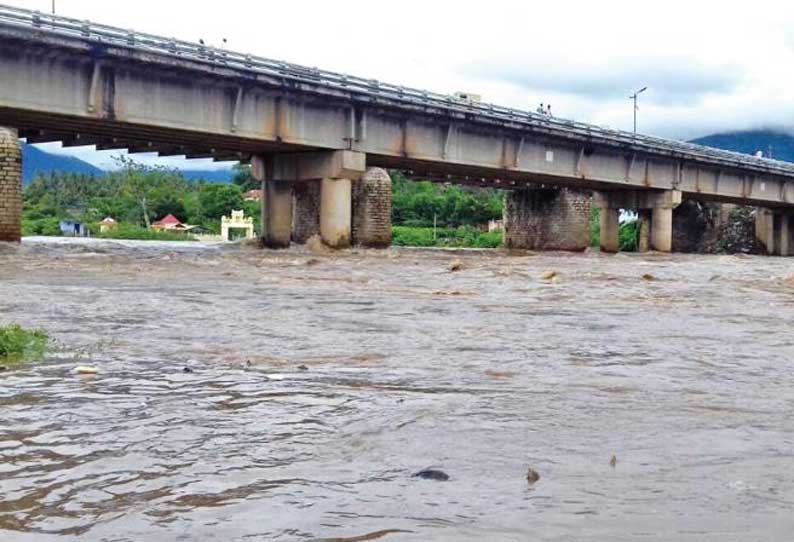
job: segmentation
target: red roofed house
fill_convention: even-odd
[[[189,225],[181,222],[178,218],[171,214],[168,215],[157,221],[151,224],[152,229],[182,232],[186,232],[196,228],[197,226]]]
[[[260,188],[255,190],[251,190],[247,191],[244,195],[244,200],[249,201],[262,201],[263,197],[263,192]]]

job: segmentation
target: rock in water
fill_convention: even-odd
[[[461,271],[463,267],[462,263],[460,260],[456,260],[451,264],[450,268],[450,272],[454,272]]]
[[[551,270],[546,272],[541,276],[542,281],[543,280],[547,280],[551,281],[556,279],[558,275],[556,271]]]
[[[434,469],[424,469],[414,474],[414,477],[430,480],[441,481],[448,481],[450,477],[446,473],[440,470]]]
[[[540,476],[538,472],[531,468],[528,468],[527,474],[526,477],[529,484],[531,485],[537,482],[540,478]]]
[[[183,373],[192,373],[195,371],[189,367],[184,367],[183,369]]]
[[[653,281],[657,280],[655,276],[649,273],[646,273],[642,275],[642,279],[646,281]]]

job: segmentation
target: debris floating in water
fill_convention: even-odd
[[[74,368],[73,372],[77,374],[90,375],[97,374],[98,372],[97,368],[92,366],[78,366]]]
[[[459,260],[455,260],[451,265],[449,270],[451,271],[449,272],[457,272],[462,270],[463,269],[463,265],[461,261]]]
[[[183,369],[183,373],[192,373],[195,371],[192,368],[188,367],[184,367]]]
[[[419,478],[428,480],[443,481],[448,481],[450,477],[444,472],[440,470],[434,469],[424,469],[414,474],[413,476]]]
[[[535,483],[540,479],[540,475],[537,471],[530,467],[528,469],[526,477],[529,484],[531,485]]]
[[[658,279],[653,275],[649,273],[646,273],[642,275],[642,279],[646,281],[654,281]]]
[[[552,281],[557,279],[558,275],[557,271],[551,270],[547,271],[541,275],[541,279],[543,280],[547,280]]]

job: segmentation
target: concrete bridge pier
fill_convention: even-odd
[[[19,242],[21,238],[22,193],[21,149],[17,131],[11,128],[0,127],[0,242]]]
[[[346,248],[351,245],[352,233],[352,181],[347,178],[323,178],[321,184],[320,227],[320,235],[324,244],[333,248]]]
[[[290,243],[292,227],[292,187],[291,183],[273,179],[274,157],[254,155],[251,160],[252,174],[262,184],[263,200],[261,220],[262,228],[261,237],[264,245],[270,248],[288,248]]]
[[[638,215],[640,239],[638,250],[643,251],[650,249],[662,252],[671,252],[672,248],[673,228],[673,211],[681,202],[681,192],[673,190],[661,191],[652,191],[625,191],[603,192],[596,193],[595,202],[601,209],[601,249],[605,252],[617,252],[619,248],[619,215],[621,210],[638,210]]]
[[[569,188],[530,188],[530,189],[508,191],[505,197],[504,216],[504,243],[507,248],[538,250],[550,250],[583,251],[590,245],[590,225],[591,195],[589,191]]]
[[[759,208],[756,213],[756,238],[765,249],[767,254],[783,256],[794,256],[794,217],[790,211]]]
[[[651,244],[650,243],[650,237],[652,218],[652,211],[647,209],[638,209],[637,212],[638,216],[637,220],[638,234],[638,246],[637,248],[639,252],[646,252],[650,251]]]
[[[284,185],[282,200],[264,204],[277,224],[278,237],[275,241],[275,246],[287,246],[290,239],[303,244],[313,235],[319,234],[324,244],[334,248],[350,247],[352,235],[352,196],[353,184],[358,182],[364,173],[366,161],[364,153],[340,150],[281,154],[273,157],[273,187]],[[271,193],[266,191],[265,195],[266,201]]]

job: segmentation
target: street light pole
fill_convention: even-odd
[[[637,122],[638,100],[638,95],[646,91],[648,87],[647,86],[640,89],[633,93],[629,98],[633,100],[633,131],[635,135],[637,132]]]
[[[55,0],[52,0],[51,5],[51,10],[53,15],[55,15]]]

